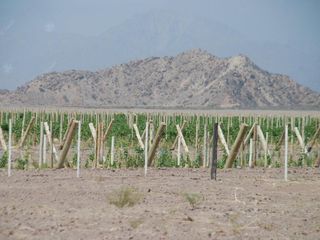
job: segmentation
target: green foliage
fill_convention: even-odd
[[[26,157],[22,158],[18,158],[16,161],[16,165],[15,168],[21,170],[26,170],[28,166],[28,158]]]
[[[159,153],[159,157],[157,158],[156,165],[158,167],[176,167],[177,165],[177,160],[173,158],[171,153],[170,150],[166,149],[160,149]]]
[[[6,152],[4,152],[0,159],[0,168],[5,168],[8,162],[8,153]]]
[[[126,186],[128,187],[121,187],[120,189],[116,190],[115,190],[108,196],[108,200],[110,204],[117,206],[119,208],[127,207],[131,207],[135,205],[139,202],[142,197],[142,194],[135,188],[130,187]]]

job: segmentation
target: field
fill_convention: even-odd
[[[83,170],[81,178],[76,178],[76,171],[71,169],[57,170],[42,170],[14,171],[12,176],[8,178],[5,171],[0,171],[0,197],[1,201],[0,212],[0,239],[313,239],[318,239],[320,235],[320,174],[319,169],[303,168],[290,168],[288,182],[283,181],[283,169],[264,169],[260,168],[246,169],[218,170],[217,182],[209,179],[209,169],[165,168],[167,169],[150,169],[147,178],[144,177],[143,169],[92,170],[88,169]],[[110,199],[118,190],[130,187],[141,196],[133,206],[118,207],[112,204]]]
[[[320,179],[319,162],[320,112],[246,111],[167,111],[64,109],[1,109],[0,114],[0,239],[317,239],[320,235]],[[217,167],[217,181],[210,179],[210,167]],[[220,133],[214,138],[213,128],[217,122]],[[284,178],[286,165],[288,169],[288,182]],[[217,153],[217,163],[212,164]],[[79,178],[76,170],[79,162]],[[214,142],[218,147],[215,152]]]

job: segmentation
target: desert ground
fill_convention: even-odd
[[[116,169],[112,170],[100,169],[82,169],[80,178],[76,178],[76,170],[71,169],[55,170],[14,170],[10,178],[4,168],[0,172],[0,239],[193,239],[320,239],[320,170],[312,168],[289,168],[289,181],[285,182],[283,176],[283,168],[266,169],[262,168],[218,170],[217,181],[210,180],[209,169],[163,168],[165,169],[150,169],[145,178],[143,169]],[[120,189],[133,189],[137,197],[132,206],[116,207],[111,200]]]

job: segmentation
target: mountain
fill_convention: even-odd
[[[261,69],[246,56],[240,55],[228,58],[219,58],[203,50],[197,49],[178,54],[174,57],[155,57],[138,60],[93,72],[78,70],[71,70],[63,72],[53,72],[41,75],[30,82],[20,87],[15,91],[0,93],[0,105],[39,106],[111,107],[167,107],[206,108],[311,108],[319,109],[320,104],[320,94],[298,84],[287,76],[270,73]]]
[[[120,24],[110,28],[95,36],[86,36],[79,34],[72,34],[56,30],[48,32],[43,28],[29,29],[16,26],[18,22],[0,36],[0,75],[1,87],[10,89],[34,78],[40,74],[52,71],[64,71],[70,69],[87,69],[93,71],[132,60],[146,58],[150,56],[172,56],[189,49],[199,48],[207,50],[221,57],[227,57],[242,53],[248,56],[261,67],[270,71],[287,74],[299,82],[304,83],[316,90],[320,91],[319,79],[320,73],[320,62],[319,53],[308,53],[290,46],[266,42],[252,41],[250,36],[246,36],[222,23],[213,20],[203,19],[194,16],[186,17],[164,11],[150,11],[130,18]]]

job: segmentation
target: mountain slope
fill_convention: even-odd
[[[298,84],[284,75],[272,74],[260,69],[248,57],[241,55],[229,58],[219,58],[201,50],[193,50],[179,54],[175,57],[156,57],[139,60],[115,66],[111,68],[94,72],[73,70],[62,72],[54,72],[42,75],[14,91],[0,94],[0,105],[7,104],[37,106],[42,105],[65,106],[100,107],[114,107],[118,106],[135,107],[174,107],[231,108],[268,108],[279,107],[286,108],[299,107],[318,108],[320,104],[320,95],[313,91]]]
[[[15,25],[3,35],[0,36],[0,78],[2,88],[12,88],[34,78],[40,74],[51,71],[64,71],[70,69],[81,69],[96,70],[100,68],[108,67],[135,59],[140,59],[152,56],[171,56],[190,49],[199,48],[205,49],[222,57],[231,56],[242,52],[247,55],[262,67],[271,71],[288,74],[298,81],[307,83],[311,87],[319,91],[320,59],[317,53],[307,54],[289,46],[250,40],[251,36],[245,36],[236,30],[214,20],[202,19],[198,17],[185,17],[165,11],[152,11],[140,15],[136,15],[96,36],[85,36],[56,31],[47,32],[43,29],[16,28]]]

